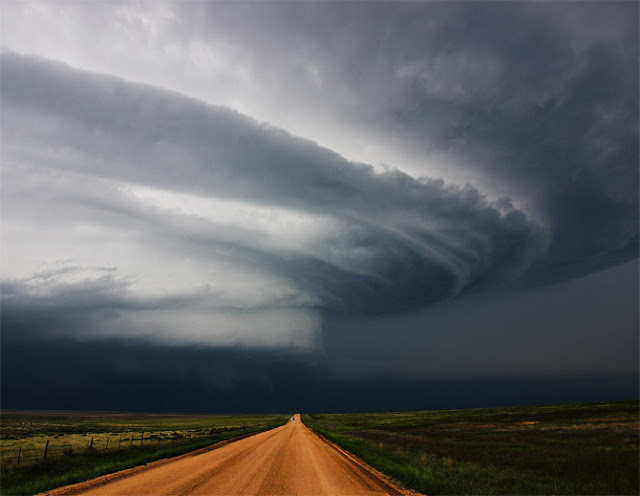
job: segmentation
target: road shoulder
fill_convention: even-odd
[[[303,423],[304,427],[320,439],[324,443],[354,464],[361,472],[365,476],[373,480],[388,491],[390,495],[413,496],[425,496],[420,493],[399,487],[388,476],[367,464],[354,455],[328,439]]]

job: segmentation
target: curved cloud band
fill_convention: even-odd
[[[103,309],[85,313],[83,324],[105,334],[132,334],[165,341],[257,345],[312,346],[326,313],[377,314],[418,308],[474,288],[493,285],[513,279],[545,252],[549,236],[543,227],[505,200],[489,204],[474,186],[451,186],[438,179],[412,177],[395,169],[380,173],[369,166],[348,161],[332,151],[222,107],[213,106],[160,89],[75,70],[58,63],[11,54],[2,55],[3,228],[6,238],[4,306],[10,310],[41,305]],[[27,269],[39,264],[44,268],[38,276]]]

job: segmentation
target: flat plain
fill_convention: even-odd
[[[165,458],[182,454],[225,440],[269,429],[285,423],[289,415],[203,415],[54,412],[30,412],[2,411],[0,428],[0,450],[1,494],[32,494]]]
[[[632,401],[568,405],[413,412],[302,415],[304,423],[407,489],[426,494],[639,494],[640,402]],[[2,494],[31,494],[196,450],[220,441],[270,429],[287,422],[289,415],[251,415],[235,416],[140,414],[100,414],[28,412],[3,412],[1,428]],[[291,453],[283,457],[278,453],[265,457],[262,468],[269,466],[268,460],[282,460],[282,468],[290,465]]]
[[[399,481],[404,487],[429,494],[639,494],[639,401],[625,401],[608,403],[393,413],[302,415],[306,424],[375,468]]]

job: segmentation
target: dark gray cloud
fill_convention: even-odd
[[[325,364],[314,356],[302,356],[270,351],[218,350],[185,347],[169,348],[114,341],[79,343],[72,339],[41,343],[9,336],[3,339],[2,358],[2,409],[21,408],[41,409],[242,413],[251,412],[341,412],[414,410],[590,401],[637,398],[638,374],[563,375],[543,378],[522,376],[498,377],[403,379],[382,376],[354,378],[327,377]]]
[[[237,36],[242,48],[257,55],[252,67],[278,72],[317,73],[323,84],[314,84],[312,77],[296,86],[311,95],[333,103],[340,118],[366,123],[372,134],[399,147],[406,147],[424,162],[442,152],[480,177],[483,185],[510,192],[549,222],[553,235],[547,264],[536,268],[548,277],[581,259],[583,264],[575,267],[574,275],[638,256],[638,46],[638,5],[631,2],[538,2],[505,4],[456,2],[378,3],[373,6],[361,3],[345,5],[317,3],[246,6],[209,5],[198,11],[185,7],[180,11],[188,18],[203,16],[208,20],[197,25],[219,27],[215,34],[200,34],[206,39],[233,37],[228,30],[256,30],[254,36]],[[266,59],[274,64],[263,68],[258,61]]]
[[[5,5],[0,65],[1,135],[3,401],[20,407],[19,387],[35,387],[35,376],[19,381],[19,360],[39,361],[45,345],[60,352],[61,373],[50,381],[63,383],[75,367],[108,387],[127,378],[156,392],[168,383],[187,409],[221,409],[221,404],[197,399],[209,395],[233,398],[225,409],[272,409],[355,410],[605,399],[637,395],[637,266],[639,233],[639,8],[636,2],[183,2],[139,5],[131,3],[13,3]],[[44,388],[32,406],[72,405],[79,383],[72,382],[59,404]],[[121,408],[174,409],[157,399],[139,401],[132,390]],[[111,367],[107,354],[128,355],[127,365]],[[432,392],[433,401],[414,401],[416,387]],[[169,379],[158,364],[170,363],[178,379]],[[370,400],[382,391],[390,406]],[[103,409],[96,396],[86,406]]]
[[[638,371],[640,323],[638,309],[640,298],[638,275],[639,266],[637,260],[581,278],[518,292],[504,290],[474,295],[460,300],[434,305],[423,311],[382,318],[354,319],[336,319],[326,323],[325,342],[331,373],[338,377],[364,378],[373,375],[408,378],[423,377],[469,377],[475,374],[494,377],[525,376],[551,377],[596,375],[611,373],[632,375]]]

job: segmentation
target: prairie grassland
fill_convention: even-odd
[[[303,415],[306,424],[409,488],[427,494],[639,494],[639,401],[591,404],[396,413]]]
[[[82,452],[88,449],[108,451],[127,449],[133,446],[150,445],[208,437],[228,431],[235,431],[270,423],[271,418],[267,416],[195,416],[183,415],[171,416],[155,414],[105,414],[101,416],[92,413],[82,414],[62,414],[39,412],[7,412],[2,415],[0,427],[0,459],[4,465],[16,463],[20,451],[20,465],[42,460],[48,441],[47,458]]]
[[[2,474],[1,494],[32,494],[167,457],[175,456],[227,439],[268,429],[284,423],[289,419],[288,415],[252,415],[230,416],[128,414],[62,414],[39,412],[3,412],[0,427],[0,467]]]

